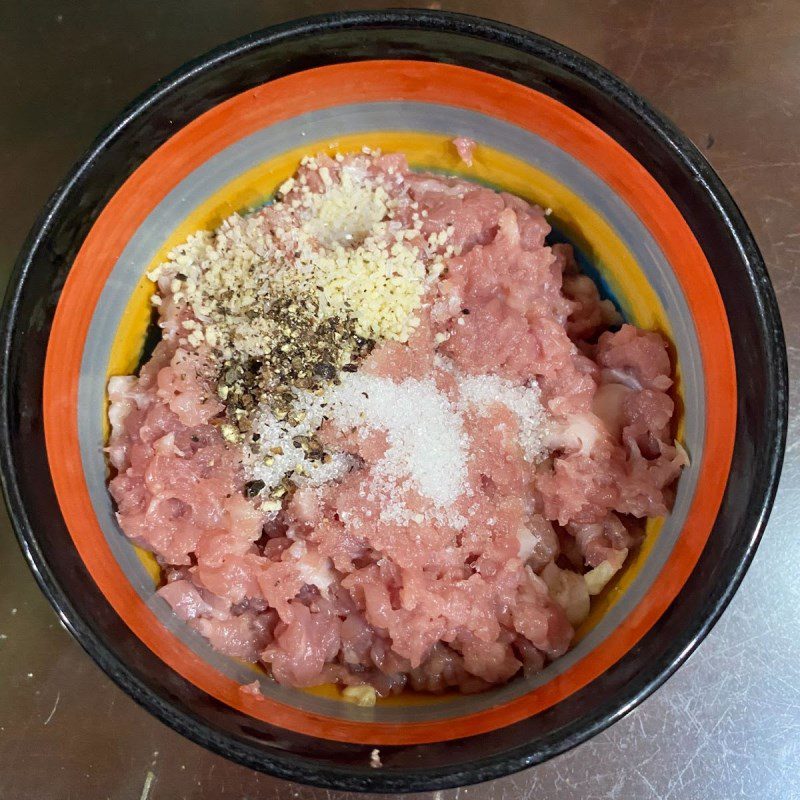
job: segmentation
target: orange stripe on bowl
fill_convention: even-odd
[[[424,62],[379,61],[333,65],[288,76],[233,97],[193,121],[154,152],[124,184],[102,212],[85,241],[70,272],[53,322],[44,375],[44,416],[49,463],[61,510],[78,552],[103,593],[132,631],[175,671],[207,693],[249,715],[299,733],[347,742],[391,745],[432,742],[479,734],[516,722],[549,707],[583,687],[621,658],[652,626],[681,589],[701,554],[716,516],[728,476],[736,425],[736,388],[733,351],[724,306],[706,258],[682,216],[656,181],[627,151],[586,119],[549,96],[495,76],[462,67]],[[358,723],[304,711],[271,699],[242,696],[236,683],[208,665],[165,629],[133,589],[109,549],[95,515],[82,472],[77,423],[77,398],[80,364],[91,317],[104,283],[127,242],[152,209],[185,177],[225,147],[266,126],[306,112],[344,104],[396,100],[442,103],[447,103],[507,121],[546,138],[588,166],[633,208],[653,235],[674,269],[694,319],[706,377],[707,420],[701,477],[683,529],[666,564],[643,599],[603,644],[563,673],[524,696],[497,707],[445,721],[409,723]]]

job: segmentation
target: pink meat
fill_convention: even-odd
[[[619,382],[633,381],[640,387],[656,389],[663,391],[671,387],[671,364],[665,341],[658,333],[639,330],[633,326],[625,324],[616,333],[608,332],[602,334],[599,339],[596,358],[598,364],[620,375]]]
[[[407,227],[421,213],[420,245],[433,234],[450,232],[447,271],[425,300],[418,327],[408,343],[380,342],[360,367],[363,372],[395,380],[430,378],[454,403],[460,398],[455,372],[497,375],[521,386],[537,382],[553,421],[548,436],[549,456],[535,466],[524,459],[516,416],[501,403],[465,415],[467,432],[466,491],[444,514],[408,482],[388,485],[377,467],[389,444],[381,431],[362,435],[325,423],[318,436],[329,450],[349,454],[356,466],[343,479],[317,488],[297,488],[278,515],[262,513],[243,493],[245,480],[238,453],[219,433],[222,405],[217,401],[207,353],[180,343],[187,310],[171,301],[168,279],[161,283],[163,340],[138,375],[111,379],[109,461],[116,472],[109,485],[122,529],[137,544],[157,554],[166,578],[158,593],[178,615],[226,655],[265,665],[278,682],[301,687],[332,681],[347,685],[371,684],[382,696],[404,689],[474,692],[538,670],[568,649],[575,631],[539,573],[554,562],[579,574],[639,544],[641,526],[631,520],[666,514],[686,455],[672,440],[671,362],[663,337],[622,324],[614,308],[578,270],[568,245],[545,246],[550,229],[543,211],[518,198],[451,178],[411,173],[402,155],[361,157],[365,177],[379,179],[399,203],[395,218]],[[266,231],[286,224],[274,206],[257,213]],[[352,162],[320,157],[334,180]],[[300,171],[313,191],[322,190],[319,172],[304,166]],[[474,142],[455,140],[459,154],[469,163]]]
[[[210,641],[212,647],[230,657],[254,663],[258,661],[263,650],[272,639],[273,617],[269,612],[260,614],[250,611],[246,611],[238,615],[229,615],[222,619],[197,618],[190,623],[205,637]]]
[[[467,166],[471,167],[473,163],[473,157],[477,144],[474,140],[466,137],[458,137],[453,140],[453,143],[460,158]]]
[[[341,619],[329,605],[315,609],[295,600],[289,604],[287,620],[279,622],[275,629],[275,640],[262,654],[262,658],[271,664],[273,677],[279,682],[295,686],[308,686],[318,684],[327,664],[335,658],[341,647]]]

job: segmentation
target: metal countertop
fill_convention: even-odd
[[[680,670],[646,702],[601,735],[549,763],[497,782],[426,796],[436,800],[561,800],[601,798],[678,800],[787,799],[800,797],[800,550],[795,539],[800,508],[800,444],[795,395],[782,485],[767,532],[745,581],[716,628]],[[581,51],[617,73],[678,124],[700,146],[737,199],[762,248],[779,297],[787,338],[792,383],[800,373],[800,94],[800,3],[789,0],[663,0],[499,0],[427,4],[496,18],[537,31]],[[0,5],[0,284],[4,285],[17,251],[40,206],[102,127],[146,86],[189,59],[226,40],[279,21],[321,11],[407,4],[292,0],[213,0],[8,1]],[[294,785],[241,768],[190,743],[148,715],[106,678],[58,623],[22,559],[4,513],[0,510],[0,797],[4,800],[186,800],[280,798],[343,800],[345,796]]]

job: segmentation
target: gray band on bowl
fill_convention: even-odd
[[[153,209],[126,246],[103,289],[92,319],[82,360],[78,394],[78,427],[84,473],[94,509],[111,551],[139,595],[149,604],[159,621],[207,662],[238,682],[249,683],[256,677],[251,669],[214,651],[203,637],[183,624],[160,597],[154,595],[152,580],[116,522],[106,484],[106,465],[103,453],[102,401],[110,352],[122,314],[135,287],[170,233],[199,205],[244,172],[299,145],[357,132],[402,130],[470,137],[523,160],[556,178],[604,217],[630,250],[668,313],[683,374],[685,413],[685,442],[693,461],[680,478],[674,509],[640,572],[623,597],[575,648],[537,675],[482,694],[429,705],[364,709],[350,704],[318,697],[262,679],[262,692],[272,698],[319,714],[362,721],[405,722],[441,719],[477,712],[515,699],[568,669],[602,643],[638,604],[665,564],[681,531],[696,488],[703,451],[705,416],[705,391],[700,353],[694,324],[681,288],[662,251],[634,211],[587,167],[546,140],[523,129],[469,110],[423,103],[385,102],[342,106],[310,113],[263,129],[226,148],[188,176]]]

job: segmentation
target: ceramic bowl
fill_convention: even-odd
[[[349,790],[404,791],[442,788],[494,778],[536,763],[578,744],[623,715],[668,677],[708,631],[735,591],[752,557],[775,493],[786,432],[786,361],[778,312],[763,261],[731,196],[693,145],[619,80],[582,56],[539,36],[485,20],[437,12],[391,11],[329,15],[272,28],[224,46],[167,77],[134,103],[96,142],[48,203],[20,255],[5,307],[2,334],[2,471],[7,500],[19,540],[40,585],[71,632],[107,673],[138,702],[184,735],[242,764],[294,780]],[[649,524],[647,538],[627,574],[602,597],[569,653],[539,674],[482,694],[430,700],[406,696],[366,709],[342,702],[332,690],[298,691],[263,680],[263,700],[237,690],[255,677],[249,667],[213,652],[203,639],[179,623],[155,592],[153,565],[120,534],[106,489],[104,389],[108,375],[136,369],[149,322],[147,270],[188,233],[264,202],[307,152],[359,149],[362,145],[406,152],[413,167],[451,171],[516,192],[552,209],[554,236],[575,243],[581,262],[630,321],[668,336],[679,371],[680,435],[691,457],[669,518]],[[473,168],[459,162],[450,139],[469,136],[479,143]]]

